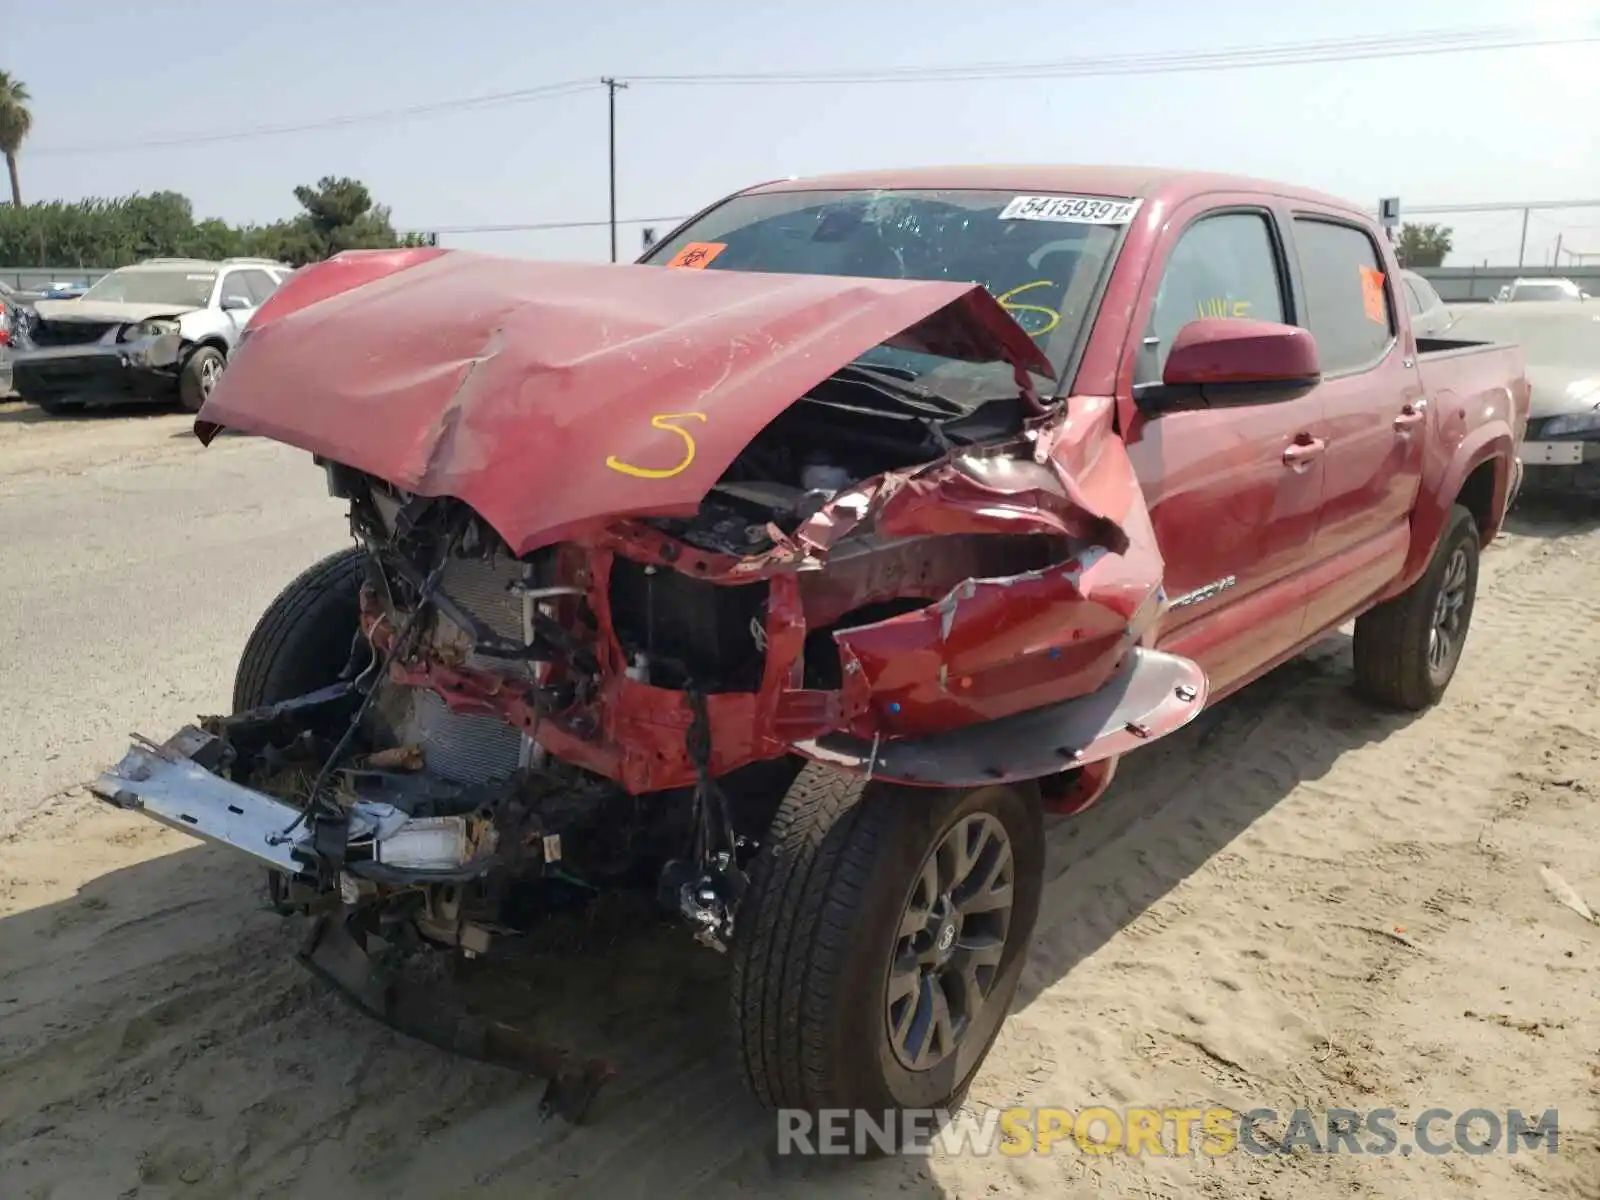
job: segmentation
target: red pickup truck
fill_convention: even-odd
[[[259,859],[279,907],[313,917],[303,959],[400,1029],[552,1078],[550,1103],[575,1118],[614,1068],[454,1015],[400,966],[410,948],[513,949],[556,888],[603,894],[643,883],[731,961],[738,1060],[759,1099],[786,1108],[908,1109],[959,1104],[1013,1000],[1041,897],[1044,813],[1076,813],[1103,795],[1120,755],[1160,737],[1353,618],[1356,686],[1378,703],[1419,711],[1438,701],[1455,671],[1472,614],[1480,551],[1497,533],[1516,487],[1530,393],[1518,349],[1414,337],[1388,241],[1356,207],[1301,189],[1221,176],[1130,169],[999,167],[888,172],[763,184],[719,201],[629,266],[513,261],[435,249],[350,253],[301,271],[263,306],[196,426],[203,441],[225,426],[311,451],[349,507],[356,546],[309,569],[273,602],[244,649],[231,716],[206,718],[162,743],[142,742],[94,785],[101,797]]]

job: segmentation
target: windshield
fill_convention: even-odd
[[[959,190],[813,190],[741,195],[727,201],[646,253],[643,263],[692,265],[703,269],[968,282],[984,285],[1038,343],[1059,377],[1088,317],[1096,287],[1135,204],[1123,198],[1033,199],[1006,192]],[[1002,363],[969,363],[879,346],[857,359],[973,400],[1016,393],[1012,368]]]
[[[1463,312],[1456,320],[1450,331],[1450,338],[1514,343],[1522,347],[1525,359],[1530,367],[1565,366],[1589,369],[1600,368],[1600,312],[1591,304],[1574,304],[1572,311],[1537,312],[1525,315],[1505,309]]]
[[[1510,299],[1515,302],[1562,300],[1579,298],[1579,290],[1572,284],[1562,281],[1545,283],[1518,284],[1511,292]]]
[[[83,296],[82,300],[116,303],[172,304],[176,306],[203,307],[208,304],[217,277],[216,272],[138,269],[112,272],[93,285]]]

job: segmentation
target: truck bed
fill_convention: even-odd
[[[1418,338],[1418,370],[1428,397],[1439,397],[1446,392],[1455,403],[1465,403],[1470,428],[1482,420],[1483,406],[1503,401],[1509,391],[1513,404],[1509,416],[1513,429],[1520,433],[1528,416],[1529,390],[1523,351],[1520,346],[1512,343],[1443,338]]]
[[[1456,355],[1466,352],[1473,352],[1492,348],[1515,349],[1514,344],[1467,339],[1457,339],[1445,337],[1418,337],[1416,340],[1419,358],[1434,359],[1447,355]]]

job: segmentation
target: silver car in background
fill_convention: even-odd
[[[75,300],[38,300],[13,335],[13,386],[20,396],[51,413],[138,400],[179,401],[188,410],[197,412],[222,374],[228,358],[250,318],[291,272],[289,265],[265,259],[232,258],[219,261],[156,258],[110,272]]]
[[[1516,279],[1502,289],[1497,301],[1515,303],[1588,300],[1592,297],[1572,280],[1566,278],[1533,277]]]
[[[1516,343],[1523,351],[1532,388],[1529,424],[1520,457],[1525,469],[1521,494],[1600,498],[1600,304],[1578,300],[1557,300],[1471,306],[1460,310],[1450,331],[1450,339]]]
[[[1426,278],[1413,271],[1402,269],[1398,274],[1401,295],[1409,310],[1412,327],[1417,336],[1438,337],[1450,329],[1454,318],[1452,312]]]

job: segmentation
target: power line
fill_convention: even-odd
[[[1422,213],[1429,215],[1475,213],[1501,211],[1554,210],[1569,208],[1589,208],[1600,207],[1600,199],[1580,199],[1574,200],[1519,202],[1498,202],[1458,205],[1404,205],[1404,211],[1411,214]]]
[[[832,85],[961,82],[1134,75],[1227,70],[1579,44],[1600,41],[1600,27],[1590,24],[1562,34],[1499,26],[1408,34],[1223,48],[1211,51],[1123,55],[1014,63],[990,62],[961,65],[860,70],[636,75],[616,78],[641,85],[664,86]],[[38,148],[33,155],[58,156],[139,151],[208,144],[411,119],[546,100],[607,86],[598,80],[577,80],[293,124],[174,136],[145,141]]]
[[[655,85],[735,85],[882,84],[1154,74],[1355,61],[1371,59],[1578,44],[1600,41],[1600,27],[1585,26],[1566,34],[1541,33],[1509,26],[1327,41],[1224,48],[1215,51],[1124,55],[1024,63],[986,63],[961,66],[789,72],[713,73],[628,76],[633,83]]]
[[[1451,205],[1404,205],[1404,212],[1409,215],[1459,214],[1474,213],[1512,212],[1600,207],[1600,200],[1558,200],[1554,201],[1510,202]],[[413,225],[402,231],[460,234],[541,231],[604,227],[612,223],[608,219],[593,220],[441,226]],[[687,215],[663,217],[633,218],[618,218],[616,224],[671,224],[687,219]],[[1600,228],[1600,226],[1574,225],[1567,222],[1553,222],[1567,228]]]
[[[444,235],[462,234],[543,231],[609,227],[613,222],[609,218],[597,220],[441,226],[412,225],[399,232],[423,232]],[[668,224],[683,221],[686,216],[668,216],[670,217],[619,218],[616,224]]]
[[[173,136],[149,141],[71,145],[29,150],[32,156],[65,156],[135,151],[236,141],[368,124],[396,122],[451,113],[549,100],[600,88],[601,83],[591,80],[570,80],[540,86],[370,112],[332,117],[298,124],[252,127],[233,131]]]

